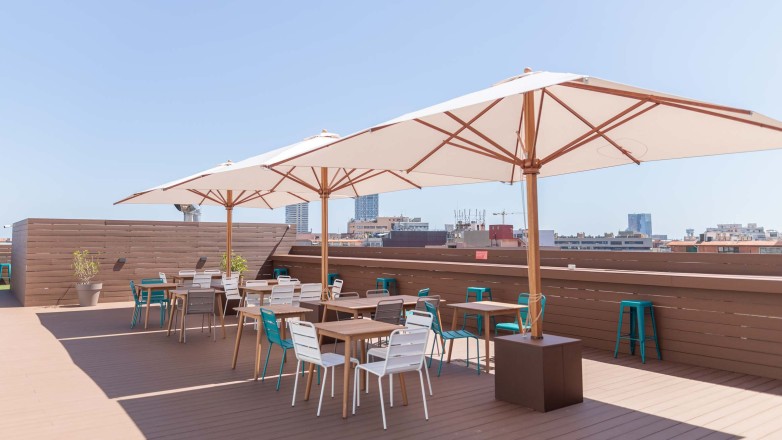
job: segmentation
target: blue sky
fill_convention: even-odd
[[[30,217],[180,220],[182,215],[169,206],[111,204],[134,192],[204,169],[229,159],[238,160],[301,140],[326,128],[342,135],[486,86],[531,67],[537,70],[569,71],[732,106],[748,108],[782,120],[782,2],[675,1],[635,2],[410,1],[388,2],[252,2],[248,1],[0,2],[0,225]],[[652,212],[655,232],[681,237],[688,226],[700,230],[715,224],[756,222],[769,228],[782,228],[782,205],[779,201],[781,151],[645,164],[544,179],[540,183],[540,227],[564,233],[600,233],[625,228],[628,212]],[[381,194],[381,215],[419,215],[436,227],[453,221],[454,208],[521,211],[520,187],[492,184]],[[344,231],[353,210],[352,200],[334,201],[330,209],[331,231]],[[237,209],[237,221],[283,222],[284,210]],[[204,207],[204,221],[224,221],[224,210]],[[319,203],[310,206],[310,227],[319,231]],[[520,227],[522,216],[508,217]]]

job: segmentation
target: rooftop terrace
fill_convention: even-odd
[[[248,437],[260,433],[269,438],[414,438],[424,435],[428,438],[709,438],[780,438],[782,429],[782,381],[755,376],[650,359],[645,366],[625,353],[615,360],[609,352],[585,347],[583,358],[585,403],[543,414],[494,400],[494,375],[467,370],[459,360],[445,367],[441,378],[433,377],[434,396],[429,399],[430,421],[424,421],[419,393],[410,385],[410,405],[387,408],[389,430],[383,433],[376,391],[363,400],[358,413],[344,421],[340,416],[340,398],[325,398],[321,417],[315,417],[316,399],[290,406],[295,362],[287,363],[280,392],[275,392],[274,381],[252,382],[253,331],[245,332],[237,370],[229,368],[236,330],[235,319],[229,319],[228,337],[215,342],[193,329],[187,344],[179,344],[157,328],[129,330],[128,324],[132,309],[128,303],[103,304],[93,309],[66,307],[17,307],[14,298],[0,291],[0,346],[5,348],[0,370],[2,380],[0,437],[7,438],[184,438]],[[279,365],[279,350],[273,350],[272,366]],[[463,352],[454,356],[463,360]]]

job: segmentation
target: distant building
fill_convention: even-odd
[[[296,233],[305,233],[309,232],[308,222],[309,204],[307,202],[285,206],[285,222],[288,224],[292,224],[296,226]]]
[[[373,194],[375,195],[360,196],[355,199],[355,212],[354,219],[360,221],[372,221],[377,219],[379,214],[379,194]]]
[[[428,222],[422,222],[420,218],[412,218],[401,216],[396,217],[378,217],[371,221],[351,220],[348,224],[348,233],[354,235],[360,235],[386,233],[393,231],[429,231],[429,226]]]
[[[652,221],[650,213],[638,213],[636,214],[628,214],[628,225],[627,230],[638,233],[644,234],[647,236],[652,236]]]
[[[445,246],[447,238],[447,231],[399,231],[395,230],[382,238],[382,247],[415,247],[438,246]]]
[[[564,250],[589,250],[612,251],[650,251],[653,246],[653,242],[652,238],[642,233],[638,233],[623,231],[618,234],[608,233],[601,236],[588,236],[582,233],[570,237],[560,236],[555,237],[555,245]]]
[[[760,240],[776,239],[778,236],[777,231],[771,230],[765,231],[763,226],[758,227],[756,223],[749,223],[745,226],[738,224],[719,224],[715,227],[707,228],[702,237],[701,241],[707,242],[712,241],[737,241]]]
[[[671,241],[666,245],[674,252],[679,253],[686,252],[709,253],[752,254],[782,254],[782,241],[770,240],[735,240],[731,241],[710,241],[706,242],[686,241]]]

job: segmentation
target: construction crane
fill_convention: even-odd
[[[523,214],[520,212],[506,212],[503,208],[503,211],[496,213],[491,214],[496,216],[498,215],[502,217],[502,224],[505,224],[505,216],[508,215],[514,215]]]

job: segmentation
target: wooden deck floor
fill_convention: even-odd
[[[291,406],[295,362],[287,363],[280,391],[274,391],[276,375],[262,383],[251,381],[254,331],[246,331],[236,371],[229,368],[237,327],[228,327],[228,338],[213,341],[197,329],[190,331],[187,344],[180,344],[154,326],[147,331],[128,328],[131,308],[120,304],[89,309],[0,307],[0,347],[4,350],[0,367],[0,438],[233,438],[255,436],[267,438],[480,438],[484,439],[555,438],[633,439],[638,438],[782,438],[782,381],[652,360],[645,365],[626,354],[615,360],[608,352],[586,349],[583,358],[585,403],[543,414],[494,400],[494,375],[478,374],[458,363],[444,366],[442,378],[433,377],[434,396],[428,399],[431,420],[425,422],[418,383],[409,377],[410,406],[402,407],[398,391],[394,408],[387,408],[389,431],[383,432],[376,387],[372,386],[357,414],[344,421],[340,416],[340,377],[338,373],[336,399],[325,398],[321,416],[316,418],[317,398]],[[280,353],[274,349],[269,370],[279,369]],[[0,298],[0,306],[9,302]]]

